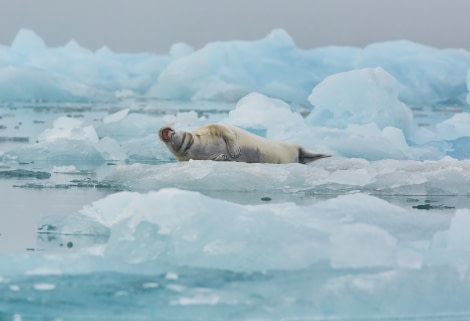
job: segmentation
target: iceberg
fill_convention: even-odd
[[[412,126],[413,116],[410,109],[398,99],[398,85],[396,80],[382,68],[378,67],[339,73],[328,77],[315,87],[308,99],[315,108],[306,118],[305,122],[312,125],[343,129],[353,124],[362,125],[374,123],[381,129],[388,127],[394,127],[403,130],[405,134],[409,134]]]
[[[421,242],[430,242],[435,234],[449,230],[450,218],[436,214],[414,214],[411,219],[408,211],[372,196],[361,194],[345,195],[311,205],[300,207],[290,203],[257,205],[238,205],[230,202],[208,198],[197,193],[175,189],[163,189],[145,194],[133,192],[123,192],[111,195],[84,208],[80,213],[94,220],[110,230],[110,238],[102,253],[111,260],[123,259],[134,264],[153,262],[198,267],[247,271],[270,269],[301,269],[326,260],[335,268],[362,268],[379,267],[420,269],[424,265],[433,264],[427,262],[426,256],[435,249],[431,247],[421,248],[415,245]],[[350,209],[346,214],[344,208]],[[452,256],[451,262],[457,259]],[[426,216],[426,224],[422,221]]]
[[[13,160],[19,163],[33,163],[36,161],[51,162],[55,165],[71,165],[83,163],[91,163],[98,164],[103,163],[107,160],[124,159],[125,155],[118,143],[109,137],[105,137],[100,140],[94,127],[90,125],[84,125],[82,120],[66,117],[59,117],[53,123],[53,127],[45,129],[38,137],[37,141],[33,144],[10,150],[3,155],[3,160]]]
[[[260,133],[260,131],[272,131],[281,128],[294,128],[304,125],[304,120],[300,114],[292,111],[290,105],[283,101],[282,100],[268,97],[259,93],[254,92],[247,95],[238,101],[234,109],[229,112],[228,118],[223,121],[246,129],[255,133]],[[265,134],[260,136],[266,136],[266,132]]]
[[[290,36],[284,30],[275,30],[264,39],[253,42],[236,41],[211,43],[190,55],[171,62],[160,75],[158,81],[149,91],[149,95],[167,99],[208,100],[237,100],[253,91],[280,98],[278,93],[282,92],[284,101],[305,102],[306,92],[317,82],[322,78],[318,76],[313,68],[309,70],[311,59],[306,53],[298,49]]]
[[[51,48],[31,30],[21,29],[10,46],[0,46],[0,85],[0,101],[113,101],[132,97],[190,101],[236,101],[254,91],[274,98],[278,98],[296,105],[312,108],[307,98],[312,89],[330,75],[367,68],[382,68],[398,81],[398,98],[406,104],[415,105],[444,103],[451,101],[464,101],[467,93],[467,73],[470,68],[470,53],[464,50],[449,49],[441,50],[406,41],[394,41],[372,44],[364,48],[342,47],[325,47],[305,50],[298,48],[290,36],[282,29],[274,30],[264,38],[256,41],[231,41],[210,43],[197,51],[183,43],[174,43],[167,55],[114,53],[109,48],[103,47],[95,52],[82,47],[74,40],[61,47]]]
[[[270,139],[300,144],[311,150],[346,157],[364,158],[370,160],[391,159],[440,159],[445,156],[448,148],[448,144],[431,144],[431,139],[423,141],[410,142],[417,131],[413,123],[413,117],[409,108],[395,98],[393,86],[386,89],[378,87],[376,83],[367,81],[368,77],[378,72],[394,85],[394,79],[381,70],[374,70],[366,69],[332,76],[333,80],[331,84],[327,79],[315,88],[321,87],[309,97],[318,97],[319,105],[304,119],[298,111],[293,111],[285,102],[256,93],[250,94],[241,99],[229,114],[228,118],[220,121],[238,126]],[[335,103],[338,99],[332,97],[344,97],[333,93],[329,96],[326,92],[340,90],[343,84],[357,78],[364,78],[366,84],[354,86],[349,92],[350,99],[345,98],[346,104]],[[383,109],[377,113],[376,109]],[[318,98],[310,98],[314,101]]]
[[[405,40],[370,44],[363,49],[355,62],[355,68],[359,69],[367,67],[381,67],[397,79],[399,86],[399,100],[411,105],[432,104],[464,99],[465,91],[465,82],[462,83],[469,68],[470,53],[462,49],[438,49]]]
[[[33,31],[21,29],[10,47],[0,47],[0,56],[4,59],[0,60],[1,80],[0,101],[54,101],[58,102],[83,101],[105,101],[114,100],[115,92],[127,90],[142,94],[155,82],[159,73],[171,59],[169,56],[159,56],[148,54],[117,54],[104,47],[94,53],[82,47],[73,40],[64,46],[56,48],[47,47],[43,40],[36,35]]]

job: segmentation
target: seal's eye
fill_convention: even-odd
[[[170,128],[167,128],[163,129],[161,133],[162,133],[162,139],[167,142],[170,140],[169,135],[170,132],[172,132],[172,129]]]

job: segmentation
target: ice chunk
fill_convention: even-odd
[[[56,165],[62,166],[71,165],[76,165],[84,163],[89,164],[89,163],[98,164],[102,163],[106,160],[101,153],[89,142],[82,140],[73,140],[61,138],[53,141],[47,141],[26,146],[14,149],[4,154],[3,158],[7,160],[14,160],[20,163],[29,163],[41,161],[51,162]]]
[[[0,59],[0,67],[4,68],[1,73],[0,81],[2,89],[0,93],[0,99],[11,101],[39,100],[58,101],[108,100],[114,98],[114,92],[121,92],[130,91],[139,95],[144,94],[150,86],[154,84],[160,72],[172,58],[168,56],[159,56],[147,54],[117,54],[104,47],[95,53],[80,46],[77,42],[72,40],[63,47],[53,48],[47,48],[42,40],[30,30],[21,30],[15,39],[10,50],[1,50],[5,52]]]
[[[96,100],[101,100],[109,98],[108,94],[102,90],[90,86],[86,83],[80,82],[72,77],[63,76],[49,71],[27,66],[16,66],[8,65],[0,69],[0,99],[8,101],[27,101],[42,100],[65,101],[87,101],[92,97]]]
[[[270,98],[258,93],[252,93],[239,100],[234,110],[230,111],[229,114],[228,122],[234,125],[248,129],[269,129],[279,127],[295,128],[299,126],[303,126],[304,122],[301,115],[292,111],[289,105],[282,100]]]
[[[80,173],[80,172],[75,166],[71,165],[67,166],[54,166],[53,168],[53,172],[56,173],[62,173],[71,174]]]
[[[447,140],[454,140],[463,137],[470,137],[470,113],[458,113],[451,118],[440,123],[436,124],[437,135],[438,139]]]
[[[207,118],[204,116],[199,116],[198,113],[193,110],[188,112],[177,112],[176,115],[166,115],[163,119],[166,124],[171,124],[175,128],[182,128],[180,127],[186,128],[187,131],[190,131],[191,128],[194,129],[203,125],[207,123]]]
[[[274,140],[299,144],[313,151],[348,157],[359,157],[374,160],[390,158],[397,159],[439,159],[445,156],[448,148],[447,144],[435,144],[423,145],[409,144],[402,130],[395,127],[387,126],[381,129],[371,118],[369,123],[361,124],[350,124],[344,120],[345,128],[336,128],[326,127],[322,124],[309,124],[310,116],[304,121],[299,113],[291,110],[290,106],[281,100],[270,98],[258,93],[251,93],[240,100],[234,110],[230,111],[228,119],[220,121],[230,123],[248,130],[255,134]],[[408,108],[404,106],[394,98],[399,107],[404,107],[406,111],[404,118],[408,118]],[[376,106],[370,106],[371,111]],[[327,102],[330,97],[325,97]],[[389,119],[390,124],[394,119]],[[333,118],[329,120],[334,123]]]
[[[52,142],[59,139],[64,139],[83,140],[88,141],[92,143],[97,143],[99,139],[95,130],[93,126],[82,127],[83,122],[81,120],[75,119],[68,117],[60,117],[54,121],[52,129],[47,129],[39,135],[38,140],[40,142]]]
[[[320,261],[329,260],[331,265],[338,268],[403,267],[420,268],[421,249],[410,250],[415,242],[431,238],[435,232],[445,229],[449,218],[431,214],[409,215],[408,211],[371,196],[363,194],[346,195],[308,206],[298,206],[292,203],[247,206],[209,198],[198,193],[174,189],[164,189],[142,195],[134,192],[123,192],[111,195],[84,208],[81,213],[110,229],[110,238],[103,255],[110,260],[118,259],[135,264],[155,262],[180,265],[234,270],[293,269],[303,268]]]
[[[429,104],[448,101],[455,99],[460,100],[465,91],[465,75],[470,66],[470,52],[460,49],[447,49],[441,50],[409,41],[403,40],[370,44],[362,50],[361,54],[357,55],[354,68],[375,67],[381,67],[399,81],[399,99],[409,104],[420,104],[425,102]]]
[[[450,118],[431,126],[424,128],[420,128],[414,132],[411,139],[416,143],[424,145],[440,145],[442,150],[445,151],[446,155],[459,159],[468,159],[470,156],[469,150],[470,138],[470,130],[468,125],[470,121],[470,113],[457,113]]]
[[[23,162],[46,161],[52,162],[56,165],[77,165],[81,162],[90,163],[100,163],[106,160],[123,160],[127,157],[119,144],[113,139],[109,137],[105,137],[100,140],[93,126],[85,126],[82,120],[66,117],[60,117],[53,122],[53,127],[45,130],[40,134],[36,143],[11,150],[3,155],[4,159],[16,160],[18,162]]]
[[[16,36],[11,45],[11,49],[16,52],[26,56],[43,51],[47,49],[45,42],[39,37],[38,37],[34,31],[27,29],[20,29]]]
[[[125,150],[123,149],[121,144],[117,141],[109,137],[105,137],[97,141],[93,145],[101,154],[104,159],[107,160],[122,161],[127,159],[127,155]]]
[[[315,108],[305,120],[306,123],[311,125],[345,129],[350,125],[355,124],[361,125],[371,123],[377,124],[380,129],[387,127],[395,127],[403,130],[406,135],[410,134],[413,118],[411,110],[404,104],[398,100],[398,88],[396,80],[381,67],[371,69],[365,69],[336,74],[328,77],[313,89],[312,93],[309,97],[309,100]]]
[[[272,32],[265,38],[254,42],[232,41],[211,43],[190,55],[173,61],[160,75],[157,83],[149,90],[149,95],[169,99],[182,99],[193,100],[204,99],[236,101],[250,92],[255,91],[270,96],[300,103],[307,103],[306,98],[310,89],[325,76],[334,71],[341,71],[345,61],[344,52],[351,52],[350,48],[329,49],[325,49],[314,52],[303,51],[298,49],[290,36],[284,31],[279,29]],[[333,60],[329,54],[340,56],[344,59]]]
[[[212,43],[193,53],[169,64],[160,76],[157,83],[150,91],[150,95],[163,98],[182,99],[216,99],[235,100],[249,92],[254,91],[291,102],[306,104],[307,93],[327,76],[356,69],[381,67],[398,80],[396,91],[401,100],[407,103],[436,103],[461,98],[466,92],[465,87],[466,73],[470,66],[470,54],[463,50],[441,50],[406,41],[395,41],[373,44],[363,49],[344,47],[331,47],[308,50],[300,50],[284,30],[275,30],[265,38],[254,42],[245,42],[237,41]],[[210,91],[206,86],[212,86]]]
[[[125,118],[128,114],[130,110],[131,109],[127,108],[120,111],[110,115],[107,115],[107,116],[103,118],[103,123],[105,123],[105,124],[119,121]]]
[[[118,115],[110,115],[114,121],[105,121],[95,129],[100,137],[108,136],[119,141],[123,141],[134,138],[143,138],[151,134],[158,134],[158,129],[165,124],[165,119],[150,117],[147,115],[132,113],[125,115],[126,111],[120,111]]]

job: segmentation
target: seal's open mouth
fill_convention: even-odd
[[[168,142],[170,139],[169,134],[174,131],[170,128],[165,128],[161,131],[162,139],[166,142]]]

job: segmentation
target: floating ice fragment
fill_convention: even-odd
[[[19,288],[21,287],[15,284],[12,285],[10,285],[9,289],[12,291],[16,292],[20,291],[21,288]]]
[[[39,135],[38,140],[41,143],[49,142],[53,142],[60,139],[67,139],[88,141],[92,143],[97,143],[99,139],[97,134],[93,126],[82,127],[83,122],[80,120],[68,117],[60,117],[54,121],[53,128],[47,129]]]
[[[165,279],[170,280],[178,280],[179,277],[177,273],[173,272],[169,272],[165,275]]]
[[[305,120],[307,124],[318,126],[324,126],[344,129],[353,124],[361,125],[371,123],[376,123],[381,130],[387,127],[395,127],[401,129],[408,135],[411,129],[413,117],[410,109],[398,99],[398,90],[397,81],[383,69],[379,67],[352,71],[336,74],[328,77],[315,87],[308,99],[315,108]]]
[[[98,164],[103,163],[105,160],[102,154],[89,142],[81,140],[65,139],[58,139],[53,141],[49,141],[42,143],[34,144],[12,150],[4,154],[4,159],[12,159],[20,163],[29,163],[37,161],[49,161],[56,165],[61,166],[84,164],[91,164],[89,163]]]
[[[52,171],[55,173],[68,173],[66,174],[75,173],[80,173],[80,172],[74,165],[71,165],[67,166],[54,166]]]
[[[268,203],[256,206],[242,205],[210,198],[198,193],[174,189],[164,189],[142,195],[134,192],[124,192],[113,194],[86,207],[81,212],[110,229],[110,238],[104,250],[104,256],[111,261],[118,260],[133,264],[154,262],[187,266],[235,270],[290,269],[304,268],[321,261],[328,261],[333,267],[344,268],[395,267],[416,269],[427,263],[423,252],[427,249],[415,247],[415,243],[431,239],[436,232],[447,229],[450,218],[432,213],[410,213],[411,209],[404,209],[372,196],[361,194],[342,195],[329,200],[303,206],[298,206],[293,203],[276,204]],[[177,275],[169,273],[166,278],[175,279]]]
[[[34,289],[35,289],[39,291],[47,291],[54,290],[56,286],[54,285],[56,284],[48,283],[36,283],[33,285]]]
[[[228,121],[231,124],[248,129],[262,129],[275,128],[280,126],[286,128],[301,126],[305,123],[304,122],[301,115],[292,111],[289,105],[283,101],[278,99],[270,98],[264,95],[257,93],[252,93],[239,100],[234,110],[230,111]]]
[[[143,289],[151,289],[158,288],[159,286],[159,284],[155,282],[145,282],[147,283],[143,283],[142,286]]]
[[[169,303],[172,305],[184,305],[182,306],[191,305],[215,305],[219,303],[220,299],[220,297],[214,293],[209,289],[201,289],[197,291],[194,296],[190,297],[189,296],[181,297],[176,300],[173,300]]]

